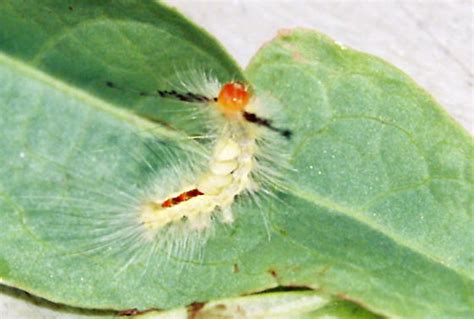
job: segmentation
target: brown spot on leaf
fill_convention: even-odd
[[[225,311],[227,307],[226,306],[225,304],[219,304],[214,307],[214,308],[219,311]]]
[[[269,269],[268,272],[272,277],[277,278],[278,276],[277,272],[275,272],[277,271],[273,269]]]
[[[240,268],[239,268],[238,264],[234,264],[233,267],[233,272],[235,273],[239,273],[240,272]]]
[[[152,308],[144,310],[139,310],[135,308],[131,309],[129,309],[118,311],[116,315],[120,317],[127,317],[139,315],[142,315],[149,312],[154,311],[160,311],[160,309],[156,308]]]
[[[120,311],[117,314],[117,316],[133,316],[138,315],[144,313],[140,311],[139,310],[135,308],[133,309],[128,309]]]
[[[195,302],[190,305],[189,305],[187,310],[188,314],[188,319],[196,319],[198,315],[201,310],[205,305],[205,303],[197,302]]]

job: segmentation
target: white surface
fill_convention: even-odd
[[[241,65],[245,66],[261,45],[274,37],[278,29],[301,26],[318,30],[355,49],[378,55],[406,72],[433,95],[462,125],[473,133],[474,129],[473,56],[473,24],[474,6],[472,1],[425,1],[421,2],[355,1],[272,1],[244,0],[211,1],[167,0],[168,3],[178,8],[193,20],[218,38]],[[8,296],[0,296],[0,319],[43,318],[55,318],[51,312],[22,302]]]

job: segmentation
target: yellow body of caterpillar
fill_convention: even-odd
[[[229,223],[233,221],[231,206],[236,196],[246,190],[252,188],[250,174],[254,166],[254,156],[256,149],[257,130],[255,126],[245,121],[243,114],[250,109],[251,95],[248,91],[246,86],[238,82],[224,84],[214,105],[228,120],[224,132],[215,144],[207,172],[196,178],[195,184],[184,187],[182,191],[171,195],[167,199],[158,198],[140,208],[140,219],[147,229],[153,230],[183,219],[189,220],[191,228],[198,229],[209,227],[211,222],[211,218],[205,218],[219,208],[225,222]]]

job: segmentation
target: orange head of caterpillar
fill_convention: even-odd
[[[224,114],[228,116],[236,116],[242,114],[249,102],[251,95],[246,85],[240,82],[230,82],[225,84],[224,84],[219,93],[217,100],[217,105]]]
[[[219,93],[218,97],[214,99],[221,112],[226,116],[231,117],[242,116],[244,120],[262,126],[279,133],[286,138],[290,138],[292,134],[290,130],[274,127],[271,120],[259,117],[254,113],[247,111],[246,108],[252,96],[251,92],[249,91],[248,86],[241,82],[230,82],[225,84],[224,84]]]

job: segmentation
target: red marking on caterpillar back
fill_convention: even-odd
[[[184,192],[175,197],[165,200],[161,205],[162,208],[166,208],[174,206],[180,203],[191,199],[192,198],[205,194],[203,193],[197,189],[192,189],[192,190]]]

